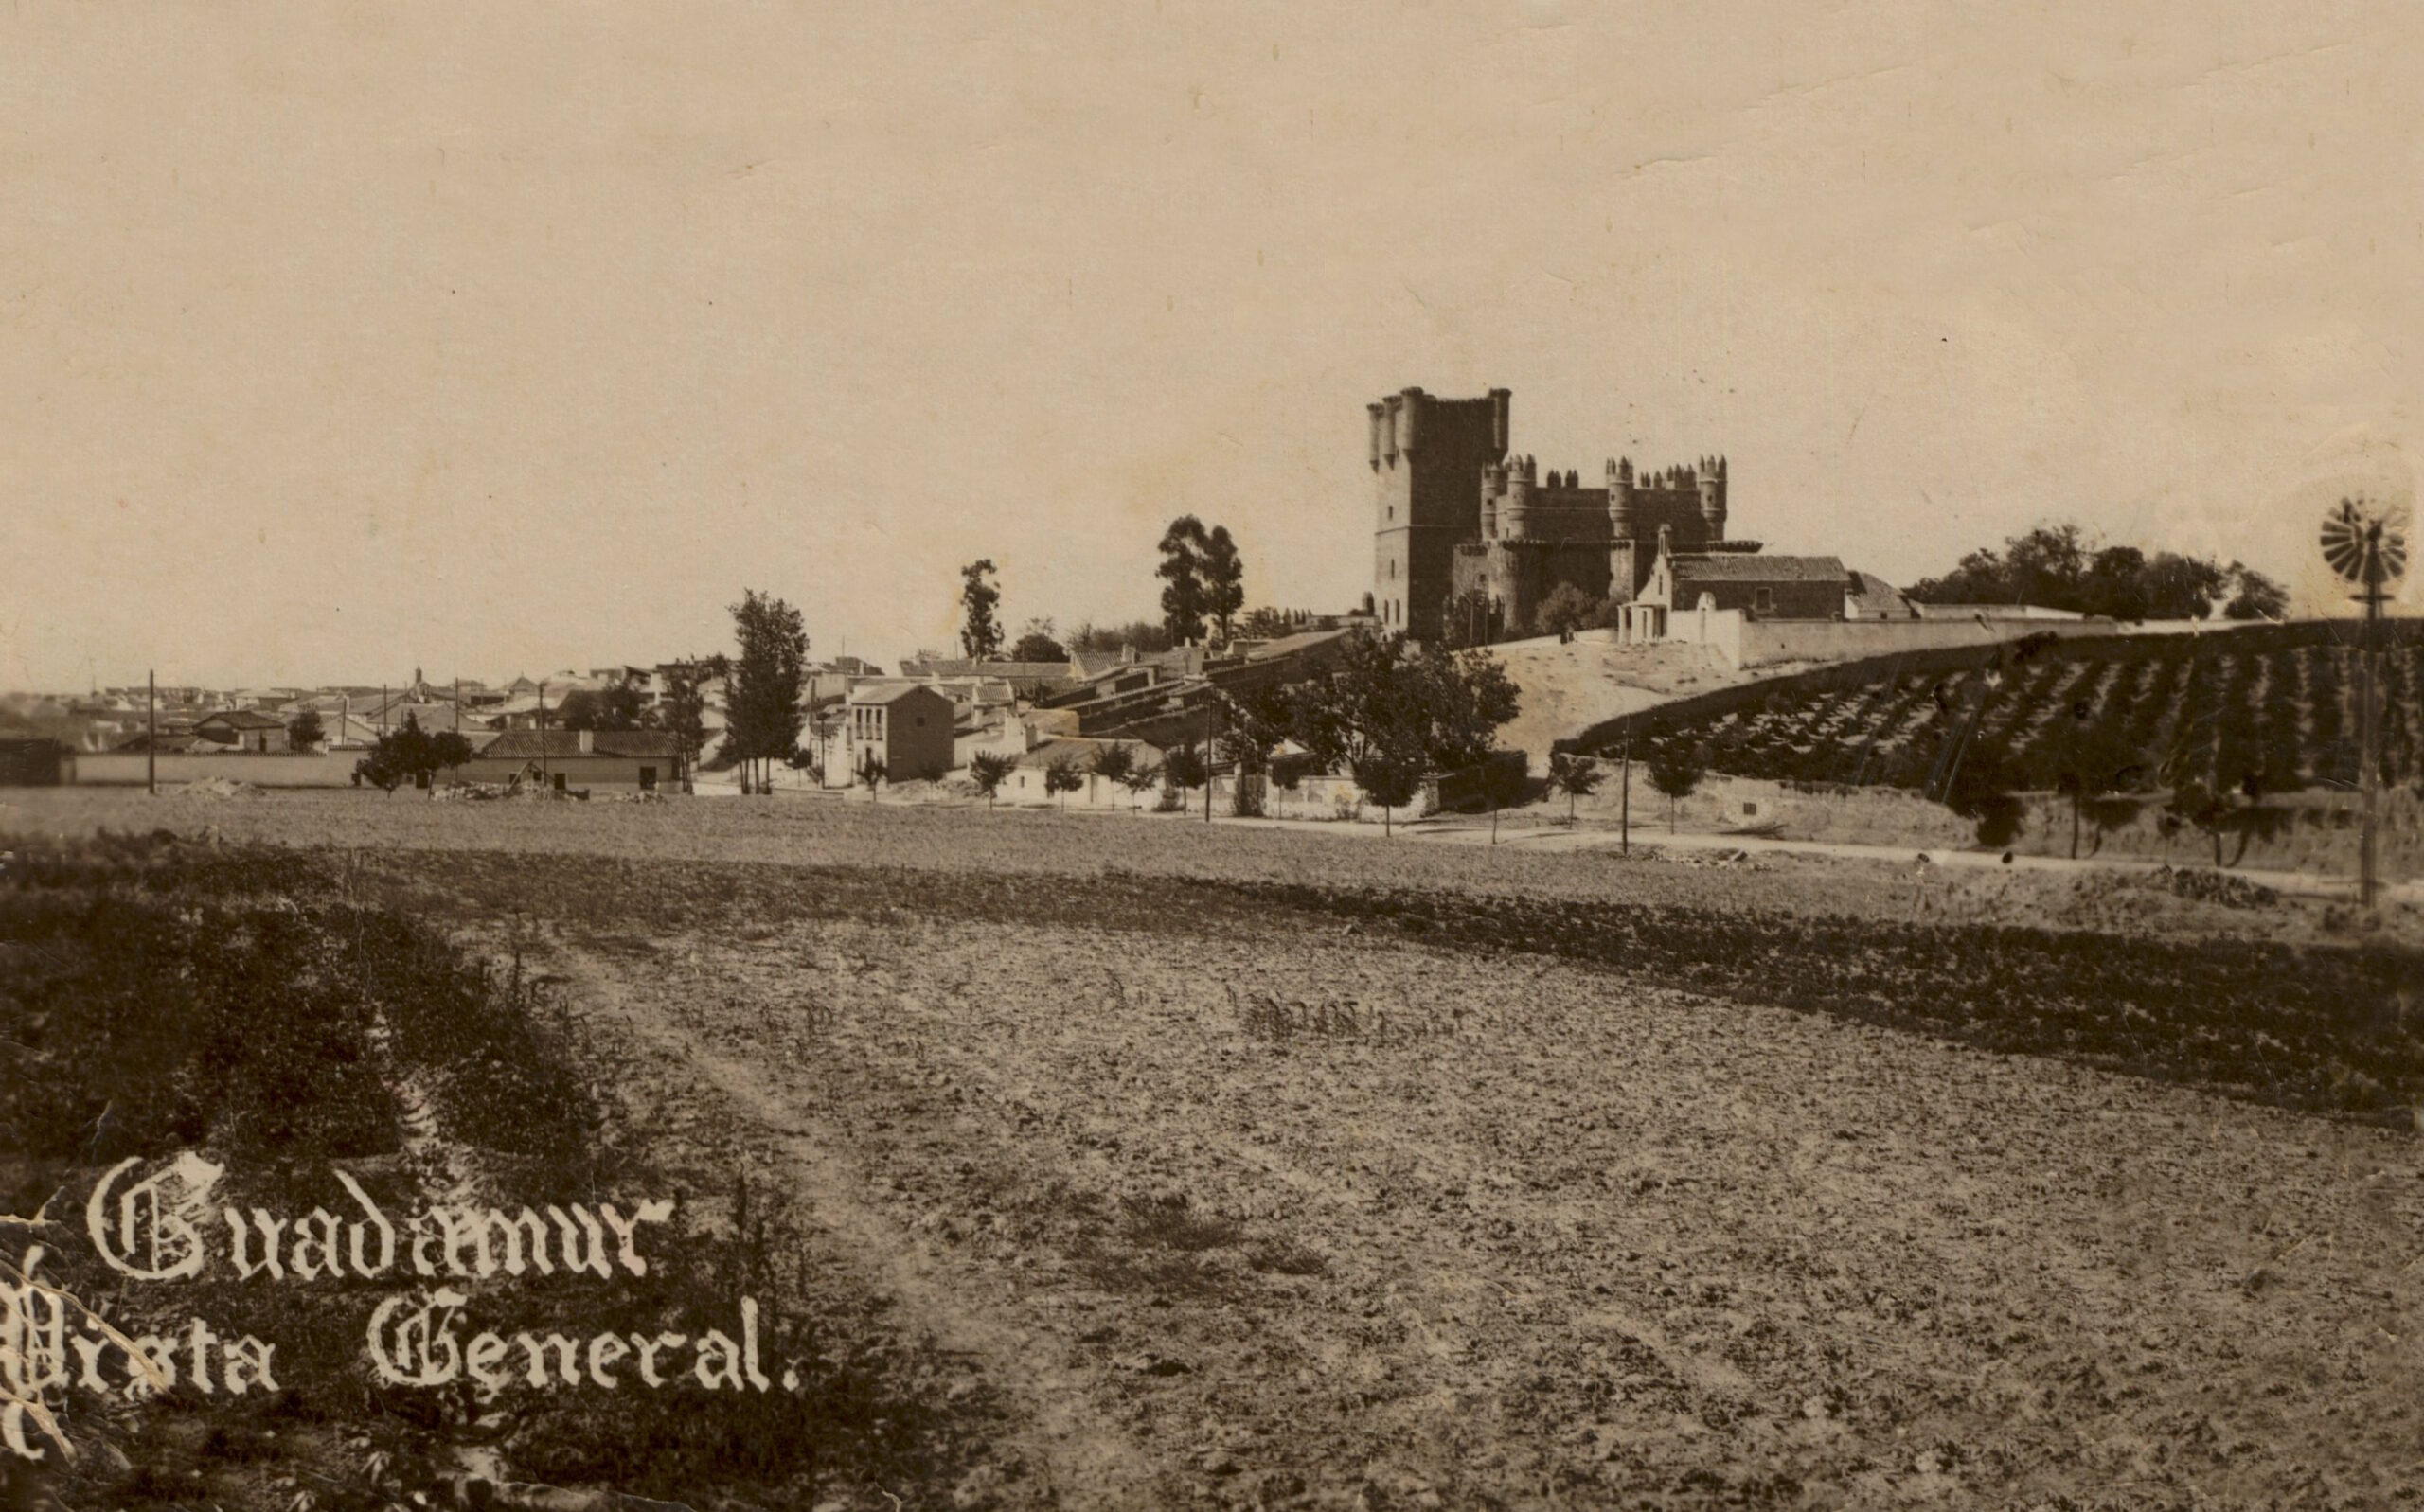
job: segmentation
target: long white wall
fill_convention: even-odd
[[[178,784],[218,778],[261,787],[349,787],[360,751],[340,751],[307,754],[162,754],[157,756],[157,777],[160,784]],[[84,753],[73,757],[73,782],[79,785],[143,785],[147,780],[147,756],[142,753]]]
[[[2126,624],[2104,620],[2023,619],[1947,619],[1871,621],[1750,620],[1739,611],[1688,611],[1670,614],[1665,640],[1711,645],[1737,669],[1799,662],[1836,662],[1911,651],[1989,645],[2046,632],[2062,638],[2224,632],[2243,627],[2232,622],[2158,621]]]

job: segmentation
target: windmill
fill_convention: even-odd
[[[2365,637],[2360,661],[2362,824],[2361,849],[2361,902],[2369,909],[2375,902],[2378,886],[2376,816],[2379,762],[2377,693],[2378,627],[2389,587],[2403,577],[2407,563],[2407,510],[2345,496],[2325,516],[2319,542],[2326,563],[2344,581],[2362,590],[2352,596],[2366,606]]]

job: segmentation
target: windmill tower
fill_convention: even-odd
[[[2379,779],[2379,627],[2389,588],[2403,577],[2407,565],[2406,509],[2344,497],[2324,518],[2319,542],[2326,563],[2344,581],[2361,590],[2352,596],[2366,606],[2364,639],[2360,656],[2362,835],[2361,847],[2361,903],[2369,909],[2375,904],[2378,887],[2377,816]]]

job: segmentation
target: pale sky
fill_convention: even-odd
[[[1515,448],[1592,480],[1614,451],[1649,464],[1729,454],[1732,531],[1908,580],[2044,518],[2073,517],[2105,539],[2240,557],[2323,599],[2311,533],[2336,491],[2413,492],[2424,291],[2424,8],[2407,4],[1017,5],[121,3],[18,4],[0,38],[0,686],[73,689],[142,678],[227,685],[477,676],[660,659],[728,645],[727,603],[757,586],[802,607],[817,654],[896,656],[952,638],[958,565],[993,558],[1010,622],[1153,615],[1153,541],[1180,511],[1230,526],[1244,549],[1249,603],[1344,609],[1370,585],[1364,402],[1410,383],[1448,397],[1514,389]]]

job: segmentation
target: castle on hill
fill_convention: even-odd
[[[1661,550],[1697,556],[1757,552],[1759,542],[1727,540],[1727,463],[1721,454],[1650,472],[1637,472],[1629,457],[1608,457],[1602,486],[1584,487],[1577,471],[1541,472],[1533,456],[1508,454],[1511,391],[1501,388],[1477,399],[1447,400],[1410,387],[1368,405],[1371,467],[1377,478],[1375,613],[1383,624],[1425,641],[1440,634],[1452,608],[1460,615],[1487,608],[1490,631],[1531,625],[1536,609],[1561,584],[1571,583],[1591,598],[1631,604],[1650,585]]]

